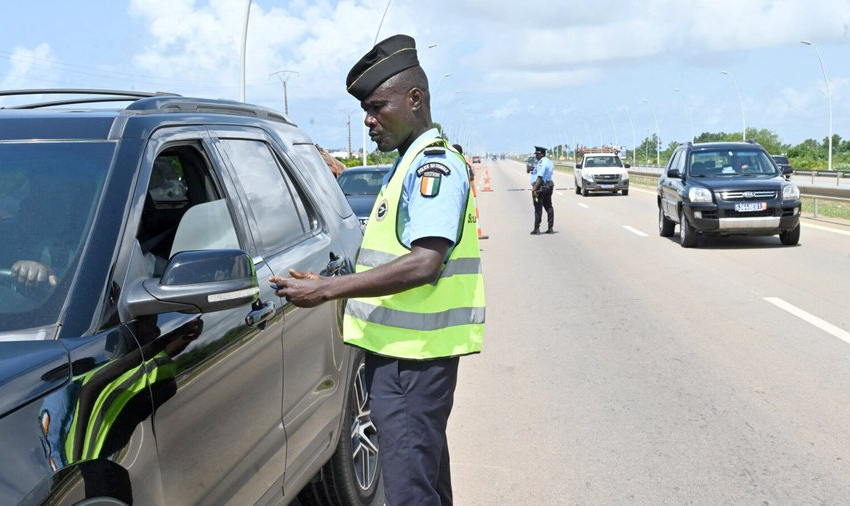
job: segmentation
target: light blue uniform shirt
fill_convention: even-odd
[[[447,150],[441,154],[417,154],[404,177],[401,200],[399,208],[398,233],[402,243],[408,248],[415,240],[427,237],[442,237],[455,244],[466,207],[467,196],[469,191],[469,180],[465,162],[454,152]],[[417,169],[430,162],[436,162],[448,168],[449,174],[440,176],[439,190],[435,196],[423,196],[421,188],[422,177],[417,174]],[[422,138],[440,138],[438,129],[431,129],[421,135],[412,145]],[[384,188],[392,176],[401,158],[395,160],[393,168],[385,177],[383,182]]]
[[[531,187],[533,187],[536,181],[538,176],[542,176],[544,183],[551,180],[554,169],[554,163],[545,156],[539,160],[531,173],[530,180]]]

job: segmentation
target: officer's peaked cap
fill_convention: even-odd
[[[379,42],[352,67],[348,74],[346,81],[347,91],[356,98],[361,101],[368,97],[374,90],[389,78],[409,68],[419,65],[414,39],[408,35],[398,34]]]
[[[535,153],[540,152],[544,153],[545,154],[547,150],[546,148],[538,146],[535,146]]]

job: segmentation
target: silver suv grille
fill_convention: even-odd
[[[765,190],[763,191],[728,191],[720,192],[720,195],[723,200],[740,200],[753,199],[768,200],[776,198],[777,192],[770,190]]]

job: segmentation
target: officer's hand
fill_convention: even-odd
[[[322,289],[325,278],[313,272],[300,272],[290,268],[289,273],[292,278],[286,278],[278,276],[271,276],[269,280],[273,285],[276,295],[285,299],[298,307],[313,307],[318,305],[327,300],[322,294]]]
[[[31,288],[37,286],[46,281],[54,288],[57,284],[57,279],[55,275],[51,273],[48,268],[39,262],[28,260],[21,260],[13,264],[11,268],[12,279],[21,286]]]

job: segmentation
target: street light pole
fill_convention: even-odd
[[[642,101],[647,104],[648,104],[654,120],[656,133],[656,142],[657,160],[656,165],[660,167],[660,141],[661,143],[660,133],[659,129],[656,115],[653,107],[649,100],[645,99]]]
[[[247,0],[246,5],[242,38],[240,65],[240,101],[244,103],[246,99],[245,84],[246,62],[246,51],[248,27],[251,5],[251,0]]]
[[[691,130],[691,142],[693,143],[695,140],[695,133],[693,123],[693,118],[691,108],[689,102],[687,98],[684,94],[681,94],[680,89],[674,87],[673,91],[679,93],[682,97],[686,106],[689,118]]]
[[[436,98],[441,84],[444,78],[450,77],[454,74],[450,73],[444,73],[438,81],[434,92],[431,96],[431,103],[436,105]],[[440,134],[443,135],[443,123],[441,120],[440,125]]]
[[[746,142],[746,121],[744,107],[742,99],[738,85],[732,73],[724,70],[725,71],[721,71],[720,70],[721,74],[728,75],[731,79],[733,83],[739,102],[742,114],[743,128],[742,137],[744,142]]]
[[[633,155],[633,160],[632,165],[636,165],[636,149],[637,149],[635,132],[634,125],[629,109],[625,106],[622,107],[626,112],[628,117],[631,128],[632,135]]]
[[[829,126],[828,149],[828,170],[832,172],[833,131],[833,119],[831,93],[830,88],[825,69],[818,47],[812,42],[805,40],[800,42],[815,49],[817,57],[819,63],[823,74],[828,102],[829,116]]]
[[[617,148],[620,148],[619,144],[618,135],[615,123],[613,117],[613,116],[610,111],[606,111],[606,113],[611,123],[614,133],[614,143]]]
[[[297,76],[298,72],[290,70],[280,70],[282,71],[275,72],[269,75],[270,79],[273,76],[277,75],[281,81],[283,86],[284,98],[284,111],[287,116],[289,115],[288,108],[287,83],[289,75],[293,74]]]

